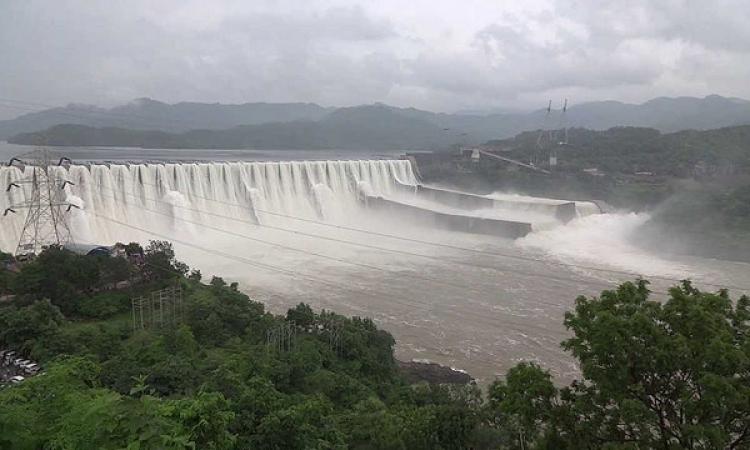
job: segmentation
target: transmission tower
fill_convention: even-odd
[[[550,168],[557,166],[558,160],[558,149],[568,145],[567,109],[568,99],[566,98],[562,106],[559,120],[557,133],[551,135],[551,144],[549,160],[549,164]]]
[[[549,100],[548,107],[546,108],[546,112],[543,124],[537,139],[536,149],[530,162],[531,166],[538,164],[539,154],[544,152],[546,146],[554,140],[553,131],[549,127],[549,122],[551,117],[552,105],[552,100]]]
[[[267,349],[274,349],[279,352],[291,352],[295,347],[297,331],[297,327],[294,321],[290,322],[285,322],[276,327],[267,330],[266,335],[266,343]]]
[[[31,258],[50,246],[61,246],[69,242],[71,235],[66,213],[76,206],[66,201],[65,186],[73,183],[65,179],[65,170],[56,168],[70,163],[69,158],[61,158],[56,165],[52,165],[49,151],[41,150],[30,154],[28,163],[17,157],[13,158],[9,161],[8,166],[15,166],[27,174],[25,178],[10,183],[6,188],[6,192],[16,189],[24,189],[24,200],[13,204],[4,211],[3,215],[15,214],[22,210],[27,210],[26,219],[24,223],[15,254],[19,260]]]

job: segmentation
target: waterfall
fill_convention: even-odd
[[[70,223],[74,241],[105,244],[129,240],[147,241],[148,235],[122,224],[131,225],[169,236],[199,236],[202,230],[189,222],[204,223],[228,229],[236,229],[244,220],[254,223],[271,223],[285,215],[317,220],[329,220],[344,217],[359,210],[358,191],[364,185],[375,195],[387,195],[397,189],[397,183],[416,185],[417,181],[410,162],[406,160],[380,161],[360,161],[241,162],[235,163],[108,165],[73,165],[67,169],[60,167],[53,170],[64,171],[58,174],[74,184],[64,187],[68,201],[82,209],[72,209]],[[21,179],[28,174],[15,167],[2,167],[0,171],[0,209],[4,211],[10,205],[23,201],[28,189],[4,190],[10,183]],[[13,252],[25,218],[25,210],[0,218],[0,249]],[[226,221],[227,216],[239,220]]]

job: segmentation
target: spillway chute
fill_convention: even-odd
[[[313,161],[70,165],[54,169],[66,171],[66,195],[80,199],[85,208],[76,216],[74,226],[81,239],[96,242],[122,241],[128,239],[145,240],[143,233],[137,233],[123,224],[148,225],[158,232],[200,236],[199,224],[204,223],[236,229],[238,220],[261,225],[275,224],[284,218],[297,218],[311,223],[320,221],[367,227],[373,223],[396,223],[513,238],[523,237],[537,227],[547,228],[547,222],[564,223],[575,217],[590,214],[601,208],[592,202],[570,202],[505,194],[481,195],[420,184],[410,160],[351,160],[346,161]],[[6,251],[13,248],[22,224],[22,217],[16,217],[4,224],[0,247]],[[0,169],[0,182],[7,183],[24,176],[15,166]],[[14,192],[0,195],[0,207],[12,204],[24,193]]]

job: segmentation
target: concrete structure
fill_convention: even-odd
[[[402,217],[431,227],[455,231],[496,236],[513,239],[525,236],[531,232],[531,224],[504,220],[483,218],[466,215],[458,215],[439,212],[379,197],[367,196],[364,200],[367,206],[379,210],[398,213]]]
[[[488,209],[500,206],[505,207],[519,207],[537,209],[543,209],[561,222],[566,223],[575,218],[577,215],[575,202],[569,201],[562,201],[556,204],[546,204],[527,202],[520,200],[507,201],[495,199],[485,196],[445,189],[417,185],[416,187],[406,186],[402,186],[402,192],[410,193],[421,199],[432,201],[449,207],[468,211],[480,209]]]
[[[72,242],[64,245],[65,249],[80,255],[89,256],[99,255],[106,256],[112,256],[113,247],[98,245],[88,244],[72,243]]]

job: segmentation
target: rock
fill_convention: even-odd
[[[412,360],[411,362],[397,361],[399,369],[410,383],[418,383],[423,381],[432,384],[468,384],[475,381],[467,372],[427,361],[420,361]]]

